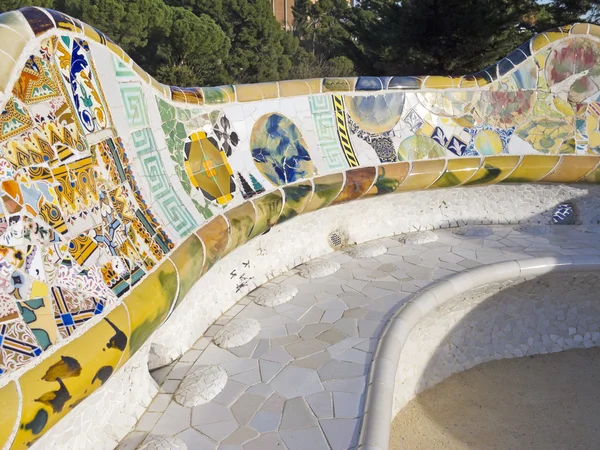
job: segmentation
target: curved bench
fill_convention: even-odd
[[[600,174],[593,98],[597,91],[593,69],[600,54],[600,27],[578,24],[540,34],[488,70],[462,77],[371,77],[323,79],[202,88],[179,88],[162,85],[147,74],[105,35],[86,24],[55,11],[34,7],[0,15],[0,91],[4,109],[0,117],[0,174],[2,186],[1,285],[0,440],[10,448],[26,448],[118,372],[185,300],[198,280],[229,253],[295,216],[360,199],[372,201],[384,194],[503,183],[596,184]],[[255,286],[238,272],[236,290],[204,319],[209,325],[237,297]],[[582,46],[595,58],[577,59]],[[584,223],[595,223],[590,212]],[[573,64],[561,65],[565,56]]]
[[[431,286],[418,293],[397,311],[388,322],[378,342],[374,355],[369,375],[363,420],[360,436],[359,448],[384,450],[388,448],[390,431],[390,424],[394,417],[405,404],[405,399],[399,400],[393,390],[400,387],[397,382],[400,359],[406,342],[410,334],[424,317],[450,300],[475,289],[494,283],[554,273],[599,271],[600,267],[600,257],[594,256],[586,257],[580,256],[568,257],[545,257],[503,262],[481,266],[463,271]]]

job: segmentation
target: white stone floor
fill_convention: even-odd
[[[416,292],[435,281],[468,268],[501,261],[543,256],[600,254],[600,241],[596,233],[585,233],[572,226],[525,227],[511,226],[490,226],[491,234],[485,237],[472,237],[454,234],[457,229],[436,230],[439,241],[421,245],[406,245],[399,242],[398,237],[380,239],[371,243],[386,246],[386,254],[370,258],[350,257],[351,249],[336,252],[319,259],[340,263],[341,269],[323,278],[309,279],[300,276],[298,267],[270,281],[267,285],[290,284],[298,288],[298,294],[287,303],[272,308],[254,304],[254,292],[246,296],[218,320],[194,346],[176,362],[152,373],[161,390],[133,430],[121,443],[117,449],[135,449],[155,435],[175,436],[185,442],[189,449],[258,450],[274,449],[307,450],[354,448],[357,444],[368,370],[374,348],[385,323],[394,311]],[[190,408],[176,403],[172,396],[186,374],[210,365],[218,365],[227,372],[228,378],[224,390],[208,403]],[[234,317],[257,319],[262,329],[248,344],[224,350],[213,343],[211,337]]]

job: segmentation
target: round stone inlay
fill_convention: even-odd
[[[454,234],[461,236],[470,237],[485,237],[493,234],[493,230],[491,228],[484,226],[467,226],[465,227],[461,227],[454,231]]]
[[[287,285],[282,284],[278,285],[273,285],[265,286],[260,289],[259,293],[255,298],[255,303],[261,306],[271,307],[283,304],[287,302],[297,295],[298,291],[298,288],[292,285]]]
[[[145,443],[137,449],[140,450],[187,450],[188,448],[185,442],[179,438],[174,436],[160,435],[152,435],[147,438]]]
[[[222,348],[231,348],[241,346],[251,341],[261,330],[260,322],[254,319],[248,318],[234,318],[217,332],[214,337],[213,340],[216,345]]]
[[[228,378],[225,370],[218,366],[210,366],[197,370],[186,376],[181,383],[174,396],[175,401],[181,405],[187,407],[192,407],[207,403],[209,402],[221,392],[225,386]]]
[[[340,264],[336,262],[318,260],[300,266],[299,271],[300,275],[306,278],[319,278],[324,277],[330,275],[334,273],[340,269]]]

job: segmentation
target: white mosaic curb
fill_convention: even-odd
[[[370,450],[387,450],[389,445],[390,426],[393,419],[392,415],[395,380],[401,353],[409,335],[424,316],[454,297],[488,284],[557,272],[583,272],[600,270],[600,256],[562,256],[560,257],[545,257],[489,264],[466,270],[439,282],[420,292],[395,313],[387,324],[378,342],[371,366],[367,388],[363,420],[359,440],[359,449]]]
[[[150,436],[147,440],[138,450],[187,450],[188,448],[184,441],[174,436]]]

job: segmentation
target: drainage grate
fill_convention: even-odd
[[[348,245],[348,237],[346,232],[342,230],[335,230],[330,233],[329,238],[329,245],[335,250],[340,250]]]

